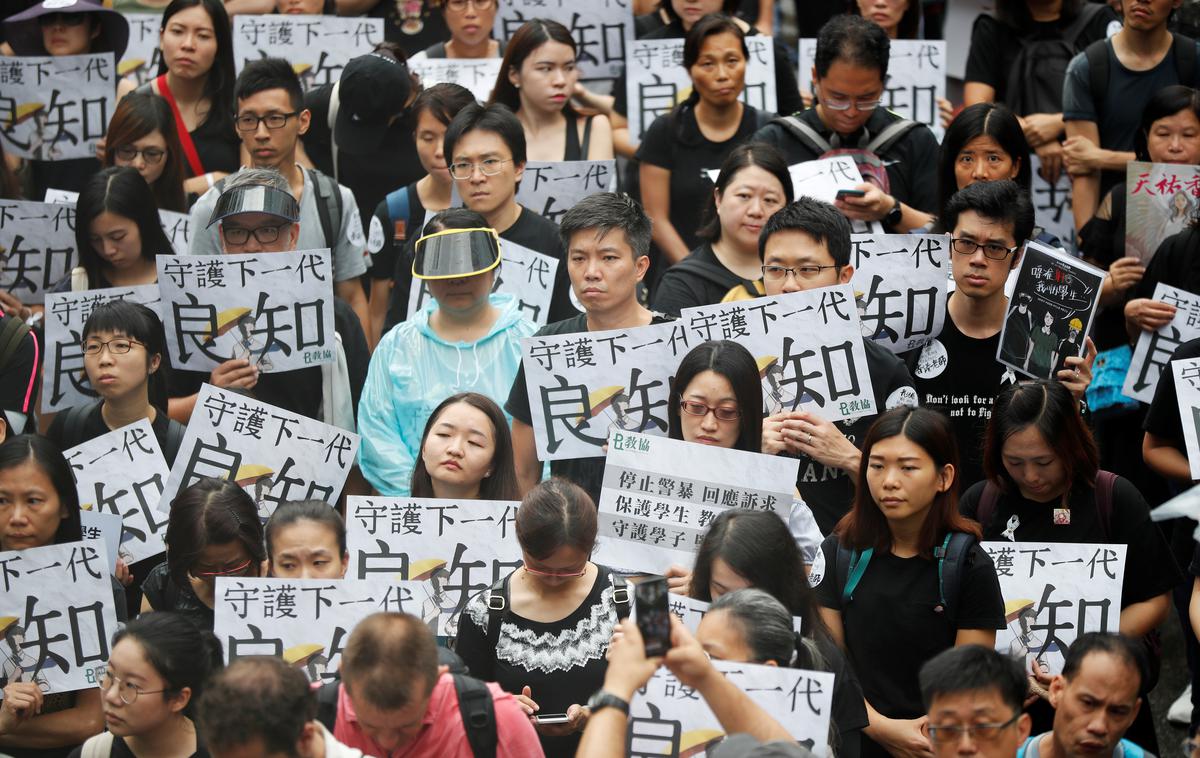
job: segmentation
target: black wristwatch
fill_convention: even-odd
[[[629,703],[625,700],[611,693],[604,690],[599,690],[589,698],[587,705],[592,714],[603,708],[610,707],[617,709],[627,716],[629,715]]]
[[[894,229],[900,224],[902,217],[902,204],[897,198],[893,207],[883,219],[883,224],[890,229]]]

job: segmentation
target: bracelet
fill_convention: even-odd
[[[208,188],[214,187],[214,181],[213,176],[211,172],[210,172],[203,175],[206,180]]]

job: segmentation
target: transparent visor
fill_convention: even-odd
[[[277,188],[265,185],[242,185],[221,193],[209,221],[208,227],[229,216],[246,213],[261,213],[275,216],[285,221],[297,222],[299,218],[299,205],[292,195]]]
[[[448,229],[421,237],[416,242],[412,275],[420,279],[447,279],[482,274],[495,268],[500,262],[499,237],[493,228],[472,228],[468,229]]]

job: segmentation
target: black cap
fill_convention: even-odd
[[[371,53],[353,59],[345,66],[338,85],[338,110],[333,136],[339,150],[353,154],[372,153],[380,147],[392,117],[403,112],[412,88],[412,82],[406,65],[380,53]]]

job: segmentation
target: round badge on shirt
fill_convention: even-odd
[[[372,216],[366,247],[369,253],[374,254],[381,250],[385,241],[383,226],[380,220],[377,216]]]
[[[916,376],[923,379],[930,379],[941,375],[948,365],[948,354],[946,349],[939,339],[934,339],[923,348],[918,359],[915,371]]]

